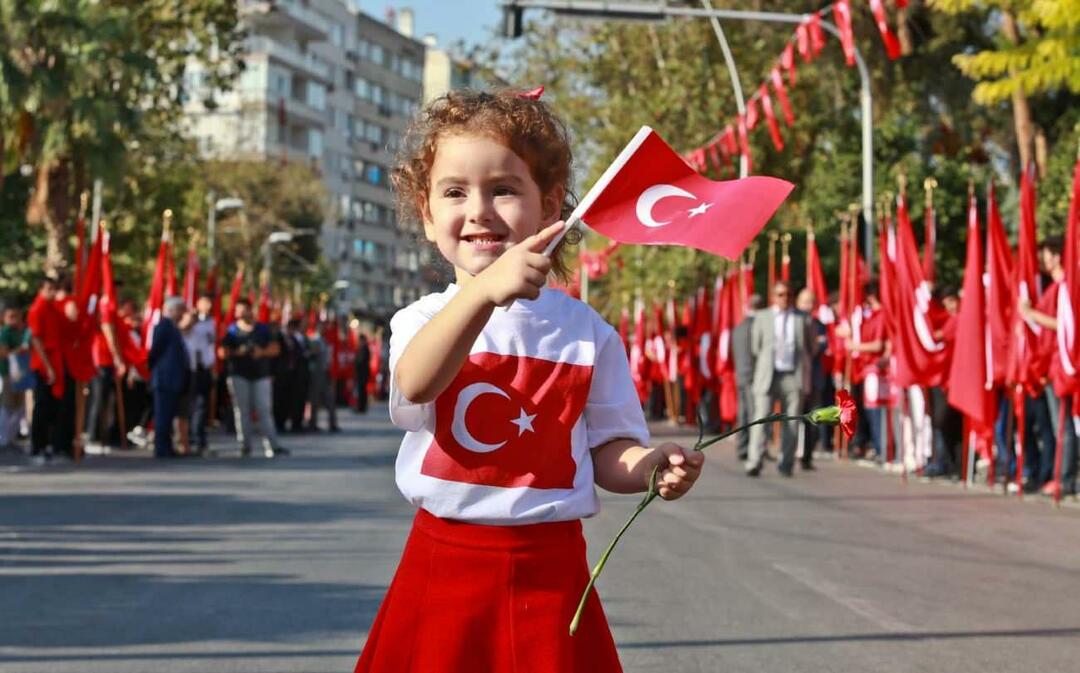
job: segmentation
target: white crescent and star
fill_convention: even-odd
[[[451,431],[453,438],[463,447],[470,451],[481,453],[493,452],[506,444],[506,440],[496,443],[487,443],[477,440],[469,431],[465,422],[465,417],[469,407],[479,396],[486,394],[495,394],[507,399],[511,399],[507,393],[494,385],[484,382],[477,382],[464,387],[459,393],[454,409]],[[518,418],[508,421],[518,427],[518,438],[526,432],[536,432],[532,424],[537,414],[527,414],[525,410],[521,407]]]
[[[684,189],[671,184],[656,184],[643,191],[636,202],[636,214],[640,222],[645,226],[651,228],[657,228],[670,224],[673,220],[656,221],[652,215],[655,205],[662,199],[672,197],[687,198],[697,200],[698,197]],[[689,218],[704,214],[713,204],[708,202],[700,202],[697,206],[686,211]]]

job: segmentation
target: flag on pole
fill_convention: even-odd
[[[810,228],[807,235],[807,267],[806,276],[808,288],[815,294],[816,302],[814,314],[823,324],[828,325],[834,322],[834,318],[828,306],[828,292],[813,229]]]
[[[936,274],[935,256],[936,248],[936,219],[931,197],[928,192],[924,218],[924,232],[923,267],[924,277],[931,283],[935,282]]]
[[[1040,294],[1036,245],[1035,196],[1033,180],[1034,165],[1029,165],[1021,176],[1020,187],[1020,210],[1018,242],[1013,273],[1013,304],[1011,337],[1009,379],[1024,387],[1031,394],[1037,394],[1042,388],[1040,382],[1045,369],[1040,366],[1038,340],[1043,328],[1033,321],[1024,319],[1018,307],[1023,301],[1035,306],[1038,302]]]
[[[992,373],[988,355],[988,331],[985,296],[983,284],[983,257],[976,200],[973,193],[969,198],[967,237],[967,249],[962,300],[957,320],[956,343],[959,347],[954,347],[948,381],[948,403],[965,414],[978,430],[984,433],[992,427],[996,416],[996,407],[992,385]]]
[[[896,278],[893,346],[898,365],[897,382],[900,386],[935,386],[940,384],[946,374],[947,354],[944,343],[935,337],[934,331],[942,317],[940,307],[933,301],[929,287],[922,274],[922,268],[903,192],[897,196],[896,259],[894,269]]]
[[[986,275],[986,299],[990,338],[991,373],[994,384],[998,386],[1004,385],[1009,373],[1009,359],[1012,340],[1012,318],[1014,303],[1012,290],[1013,266],[1012,256],[996,200],[994,185],[991,181],[987,193],[987,242],[985,271]]]
[[[700,176],[649,127],[643,126],[574,211],[590,227],[611,238],[624,243],[685,245],[735,260],[773,215],[793,188],[793,184],[776,178],[757,176],[732,181],[716,182]]]
[[[143,348],[136,344],[118,312],[119,306],[119,299],[116,293],[111,258],[111,237],[107,229],[103,227],[98,233],[101,240],[101,297],[100,320],[103,324],[107,322],[112,325],[119,352],[126,365],[134,367],[144,380],[150,380],[147,356],[150,347]]]
[[[1078,370],[1080,366],[1080,339],[1076,339],[1077,327],[1077,317],[1080,313],[1080,253],[1077,239],[1080,235],[1080,156],[1075,164],[1071,199],[1067,222],[1063,258],[1065,277],[1058,290],[1057,311],[1057,358],[1052,371],[1055,392],[1060,396],[1078,391]],[[1072,415],[1078,415],[1075,407]]]
[[[150,289],[144,311],[142,330],[143,342],[144,346],[148,351],[152,343],[153,331],[160,319],[167,288],[166,274],[171,275],[171,256],[170,231],[167,224],[163,229]]]

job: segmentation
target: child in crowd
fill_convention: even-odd
[[[406,432],[396,463],[396,482],[403,495],[419,508],[397,572],[374,622],[355,670],[400,673],[411,671],[603,673],[622,670],[598,596],[591,594],[577,635],[569,636],[568,626],[589,576],[580,519],[598,513],[595,485],[616,493],[643,492],[655,466],[660,496],[671,501],[686,493],[700,474],[704,456],[669,442],[650,449],[648,431],[618,334],[589,306],[545,285],[550,273],[565,277],[562,240],[549,257],[541,252],[560,234],[570,207],[571,152],[565,127],[546,104],[529,95],[459,91],[435,100],[424,110],[407,135],[403,160],[393,173],[402,219],[421,223],[426,237],[453,267],[457,281],[397,312],[390,325],[390,409],[392,421]]]

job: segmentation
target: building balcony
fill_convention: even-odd
[[[239,0],[239,15],[253,27],[263,27],[273,30],[293,30],[298,40],[305,41],[322,41],[328,39],[330,30],[330,22],[298,0]]]
[[[267,37],[256,36],[248,38],[246,43],[248,51],[253,54],[265,54],[271,59],[291,69],[309,77],[320,80],[326,84],[332,84],[330,68],[327,64],[320,61],[311,54],[304,54],[282,43]]]

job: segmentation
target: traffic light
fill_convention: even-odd
[[[523,12],[524,8],[511,1],[503,4],[503,37],[510,39],[516,39],[521,37],[523,33]]]

